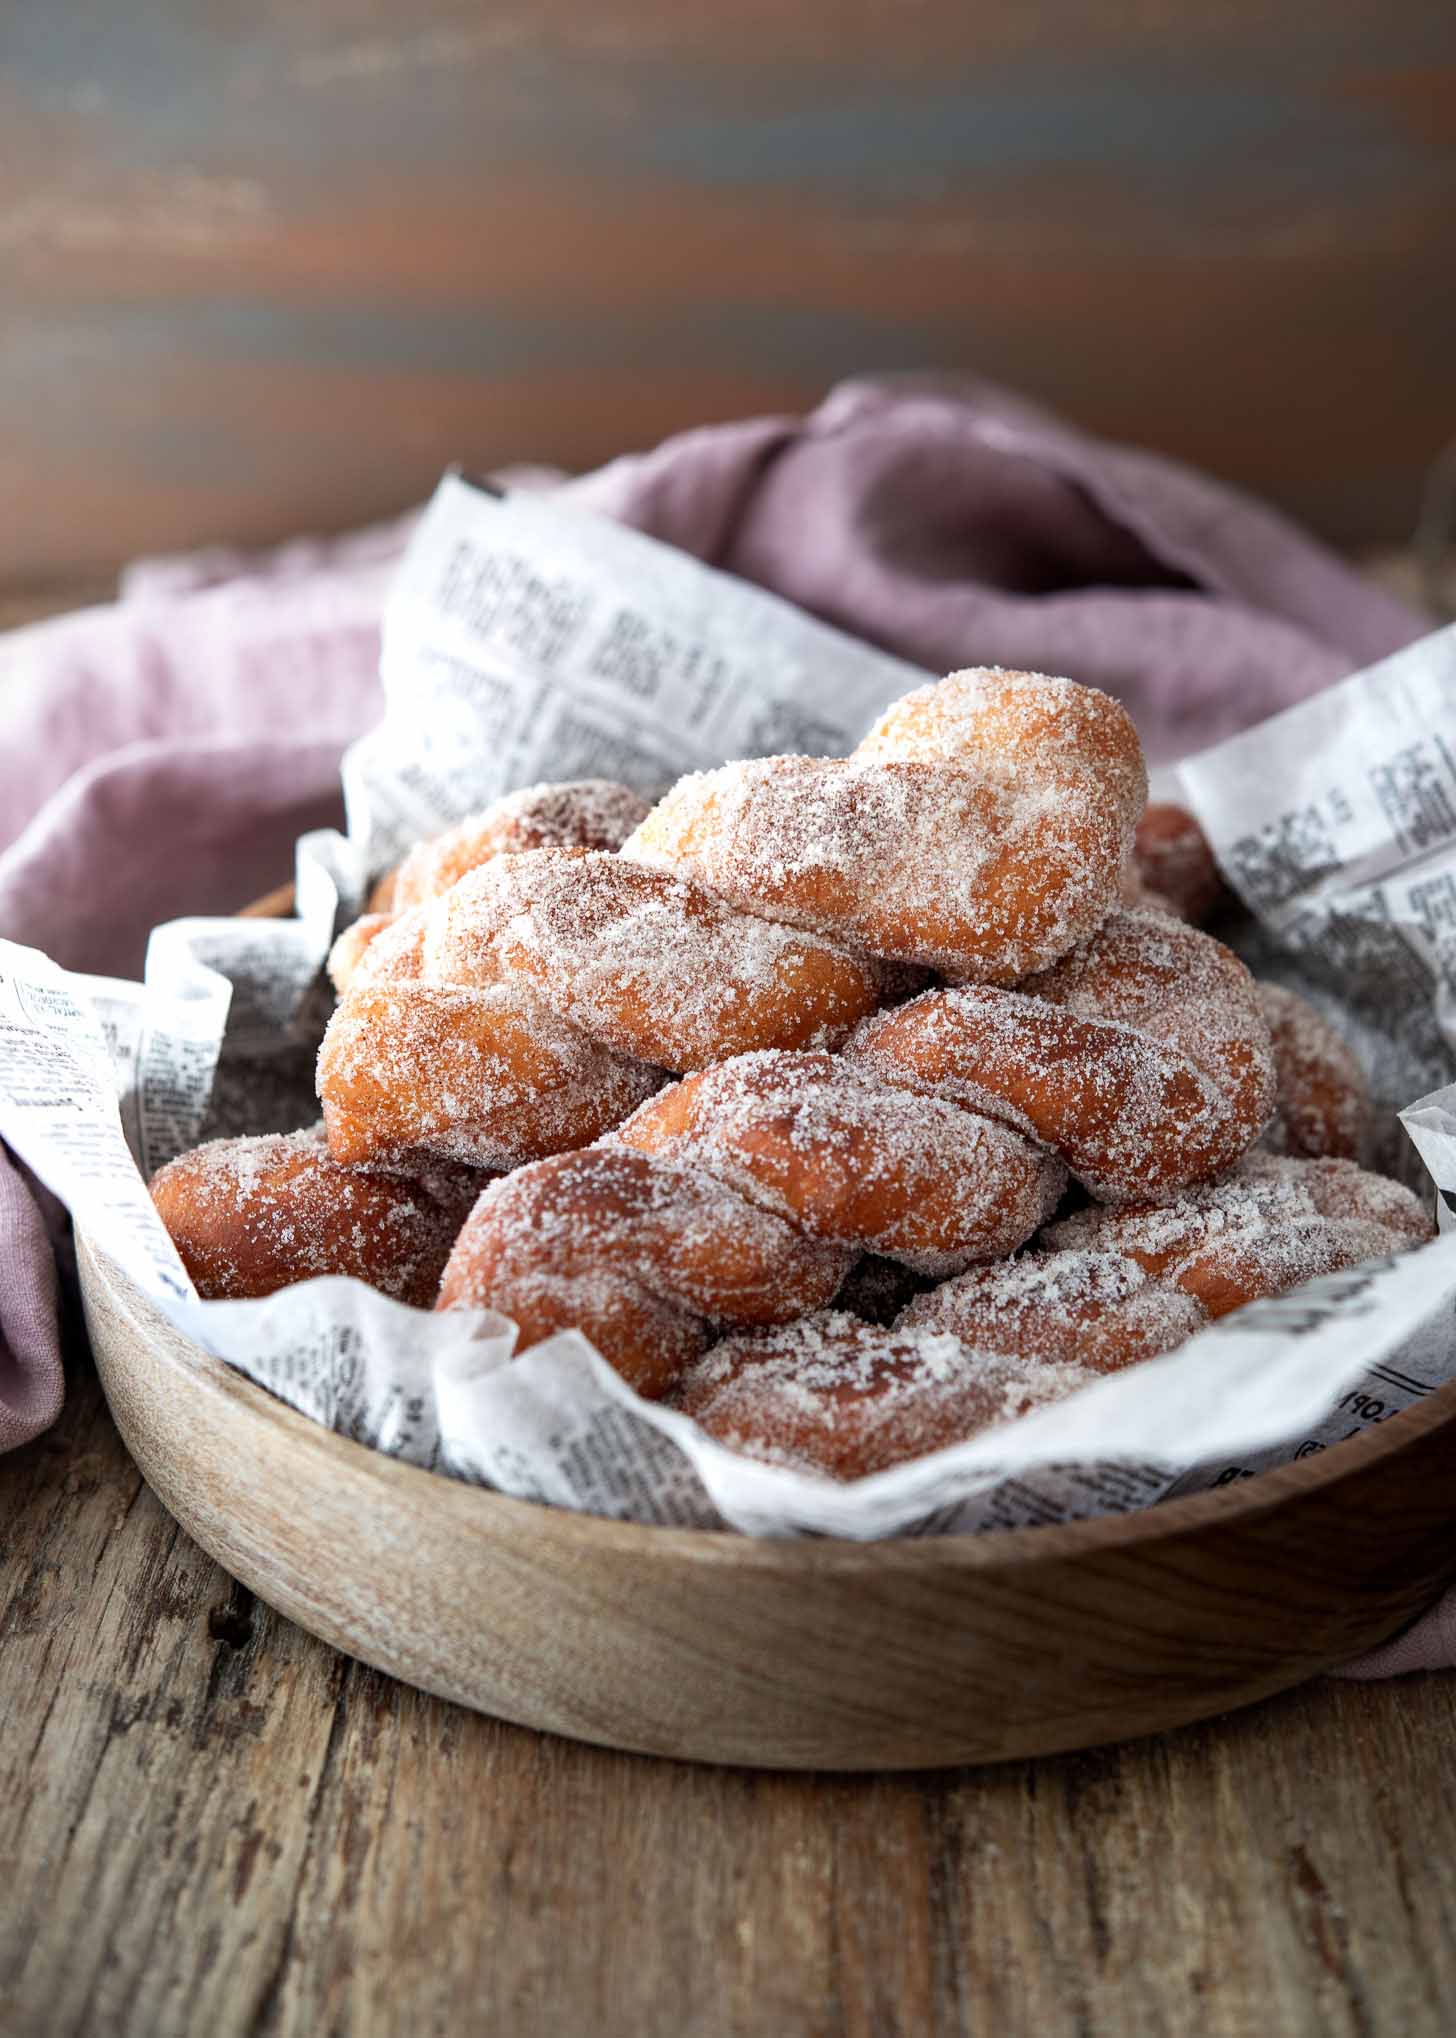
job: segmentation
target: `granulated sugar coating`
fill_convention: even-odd
[[[371,911],[362,915],[342,930],[332,944],[326,962],[327,974],[337,994],[342,997],[354,979],[369,949],[393,923],[392,916],[388,911]]]
[[[977,1347],[1031,1359],[1082,1364],[1101,1374],[1174,1348],[1207,1323],[1207,1313],[1191,1295],[1157,1280],[1135,1261],[1116,1251],[1067,1250],[1034,1253],[974,1270],[912,1301],[898,1320],[898,1329],[948,1332]]]
[[[660,1085],[661,1072],[613,1054],[570,1026],[524,986],[512,983],[470,989],[421,983],[361,985],[341,1002],[328,1026],[319,1056],[318,1085],[331,1153],[344,1162],[407,1165],[425,1155],[500,1170],[587,1143],[618,1122]]]
[[[1277,1076],[1276,1116],[1264,1140],[1271,1150],[1309,1158],[1360,1158],[1370,1123],[1371,1098],[1364,1070],[1350,1046],[1307,1000],[1283,986],[1260,982],[1257,994],[1273,1039]]]
[[[1305,1160],[1256,1152],[1247,1156],[1225,1180],[1198,1188],[1169,1205],[1114,1210],[1091,1207],[1048,1227],[1043,1240],[1054,1250],[1121,1254],[1167,1285],[1194,1296],[1211,1318],[1223,1315],[1259,1297],[1281,1294],[1305,1281],[1413,1247],[1434,1236],[1432,1223],[1416,1198],[1400,1184],[1339,1159]]]
[[[334,943],[327,961],[328,974],[339,995],[366,983],[418,981],[424,970],[423,951],[428,919],[427,908],[416,907],[399,915],[367,914],[345,928]]]
[[[845,1055],[896,1081],[917,1083],[1004,1120],[1053,1149],[1093,1194],[1108,1200],[1169,1196],[1230,1166],[1255,1140],[1274,1108],[1274,1068],[1271,1041],[1247,970],[1222,944],[1165,916],[1117,909],[1087,943],[1014,992],[971,985],[932,992],[866,1022],[851,1039]]]
[[[694,1069],[757,1047],[835,1045],[880,1001],[875,966],[828,941],[731,908],[700,886],[610,855],[539,851],[497,859],[464,879],[436,904],[426,945],[426,973],[434,981],[470,983],[517,977],[594,1040],[674,1070]]]
[[[609,1138],[707,1172],[762,1206],[789,1218],[813,1235],[897,1258],[922,1273],[940,1276],[1020,1246],[1055,1208],[1066,1181],[1061,1164],[1013,1129],[942,1098],[894,1086],[871,1071],[827,1054],[766,1052],[738,1057],[659,1092]]]
[[[1037,779],[1064,783],[1090,776],[1114,807],[1129,843],[1147,800],[1146,766],[1135,726],[1120,702],[1099,690],[1062,677],[995,667],[965,668],[894,700],[852,753],[857,760],[913,760],[970,768],[990,783],[1012,790]]]
[[[559,783],[542,783],[515,790],[441,835],[417,844],[397,869],[390,908],[398,913],[440,896],[466,874],[498,855],[543,848],[613,851],[619,847],[648,811],[646,803],[632,789],[612,781],[594,779]]]
[[[731,764],[681,779],[623,846],[623,856],[696,878],[744,910],[824,932],[883,958],[924,965],[957,980],[1009,983],[1045,965],[1091,933],[1115,898],[1147,787],[1140,746],[1124,711],[1106,695],[1046,676],[982,671],[955,675],[897,702],[848,760],[785,756]]]
[[[887,1331],[842,1312],[828,1312],[775,1331],[732,1337],[714,1347],[684,1374],[670,1399],[721,1444],[765,1462],[848,1481],[929,1453],[1067,1396],[1096,1377],[1089,1369],[975,1350],[951,1336],[923,1330]]]
[[[809,1239],[780,1218],[749,1203],[712,1178],[621,1147],[559,1155],[511,1174],[482,1196],[457,1242],[441,1286],[439,1307],[486,1306],[501,1310],[519,1324],[523,1349],[560,1329],[579,1327],[640,1392],[661,1393],[682,1364],[686,1348],[702,1349],[710,1323],[778,1324],[820,1308],[835,1294],[853,1257],[848,1250]]]
[[[321,1126],[295,1133],[213,1141],[171,1162],[157,1173],[150,1186],[153,1200],[199,1293],[206,1299],[253,1298],[319,1275],[349,1274],[398,1299],[426,1308],[434,1301],[442,1269],[461,1224],[488,1177],[474,1170],[440,1168],[413,1180],[341,1165],[329,1156]]]

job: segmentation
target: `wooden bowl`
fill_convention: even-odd
[[[264,1600],[337,1647],[426,1690],[509,1720],[623,1749],[769,1768],[866,1770],[985,1762],[1087,1746],[1176,1726],[1275,1693],[1384,1639],[1422,1610],[1456,1573],[1456,1383],[1353,1441],[1242,1483],[1133,1515],[1009,1533],[864,1545],[830,1540],[783,1542],[619,1524],[498,1496],[372,1453],[304,1419],[181,1336],[120,1271],[80,1245],[86,1314],[103,1383],[120,1431],[155,1493],[199,1543]]]

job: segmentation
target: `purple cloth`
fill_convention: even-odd
[[[808,420],[776,419],[698,430],[570,485],[573,498],[693,552],[937,673],[968,664],[997,663],[1063,673],[1116,693],[1132,711],[1151,761],[1165,762],[1239,731],[1409,642],[1428,626],[1264,506],[1162,458],[1095,441],[988,385],[923,385],[908,381],[842,384]]]
[[[1098,442],[991,385],[899,380],[842,384],[814,413],[702,428],[562,486],[567,498],[674,543],[934,672],[979,662],[1055,671],[1104,686],[1128,703],[1155,763],[1240,730],[1419,636],[1425,624],[1273,512],[1224,486],[1154,455]],[[20,631],[0,644],[0,864],[0,932],[90,972],[136,972],[150,925],[178,913],[227,910],[286,877],[294,837],[337,817],[339,751],[379,716],[378,623],[390,569],[413,525],[409,517],[334,540],[300,540],[261,556],[215,550],[130,568],[119,603]],[[28,1440],[56,1418],[61,1394],[52,1249],[37,1197],[0,1150],[0,1450]],[[1444,1615],[1433,1653],[1399,1651],[1368,1674],[1456,1659],[1456,1616]]]
[[[58,1314],[59,1298],[54,1235],[50,1222],[57,1207],[0,1144],[0,1453],[27,1442],[53,1424],[61,1412],[63,1390]]]

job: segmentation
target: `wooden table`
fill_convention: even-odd
[[[1456,2028],[1456,1674],[1367,1687],[1322,1682],[1255,1710],[1153,1742],[994,1770],[868,1780],[691,1769],[555,1741],[456,1710],[340,1657],[257,1603],[185,1537],[144,1487],[117,1436],[85,1357],[76,1355],[63,1422],[0,1465],[0,2026],[5,2038],[267,2034],[503,2033],[518,2038],[981,2034],[1308,2034],[1416,2038]],[[59,595],[9,603],[7,623],[64,603]]]
[[[1456,2022],[1456,1675],[1365,1687],[1323,1682],[1263,1707],[1158,1741],[995,1770],[865,1781],[705,1770],[606,1753],[497,1724],[420,1695],[334,1653],[254,1601],[187,1540],[140,1482],[84,1362],[59,1429],[0,1463],[0,2028],[11,2038],[68,2034],[491,2033],[683,2038],[685,2034],[1182,2033],[1438,2034]]]

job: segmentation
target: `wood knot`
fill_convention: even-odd
[[[247,1646],[253,1637],[253,1629],[251,1607],[225,1603],[210,1609],[208,1616],[208,1631],[212,1638],[230,1648],[239,1650]]]

